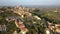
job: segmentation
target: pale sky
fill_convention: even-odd
[[[47,5],[60,5],[60,0],[0,0],[0,6],[9,6],[20,5],[44,5],[42,6]]]

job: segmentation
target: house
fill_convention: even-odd
[[[46,31],[46,34],[50,34],[50,31],[47,27],[45,31]]]
[[[60,28],[56,28],[56,32],[60,33]]]
[[[55,24],[55,26],[57,29],[59,25],[60,27],[60,24]]]
[[[5,24],[4,25],[0,25],[0,31],[6,31],[6,27],[7,28]]]
[[[0,31],[2,31],[2,25],[0,25]]]
[[[33,17],[39,20],[41,20],[41,18],[37,16],[35,16]]]

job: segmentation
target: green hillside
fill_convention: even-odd
[[[2,34],[12,34],[16,29],[18,32],[18,29],[15,24],[14,21],[8,22],[6,20],[7,17],[15,16],[21,18],[23,22],[25,23],[27,28],[32,32],[34,33],[32,34],[38,34],[39,31],[40,34],[44,34],[45,33],[46,23],[48,21],[55,24],[55,23],[59,23],[60,25],[60,12],[56,12],[50,11],[52,12],[48,11],[49,12],[45,11],[40,11],[39,9],[31,10],[28,12],[32,14],[30,17],[24,16],[24,18],[22,18],[20,17],[22,16],[16,13],[14,13],[14,11],[9,10],[12,8],[0,8],[0,24],[5,24],[7,26],[7,30],[5,31],[0,32]],[[39,16],[38,17],[42,19],[40,20],[39,20],[33,17],[35,16]],[[7,11],[7,9],[8,9],[8,10]]]

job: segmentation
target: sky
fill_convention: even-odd
[[[60,0],[0,0],[0,6],[10,6],[21,5],[37,5],[42,6],[40,5],[45,6],[56,5],[60,5]]]

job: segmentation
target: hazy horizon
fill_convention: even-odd
[[[60,6],[60,0],[24,0],[26,1],[22,0],[0,0],[0,6],[14,6],[18,5],[27,6]]]

